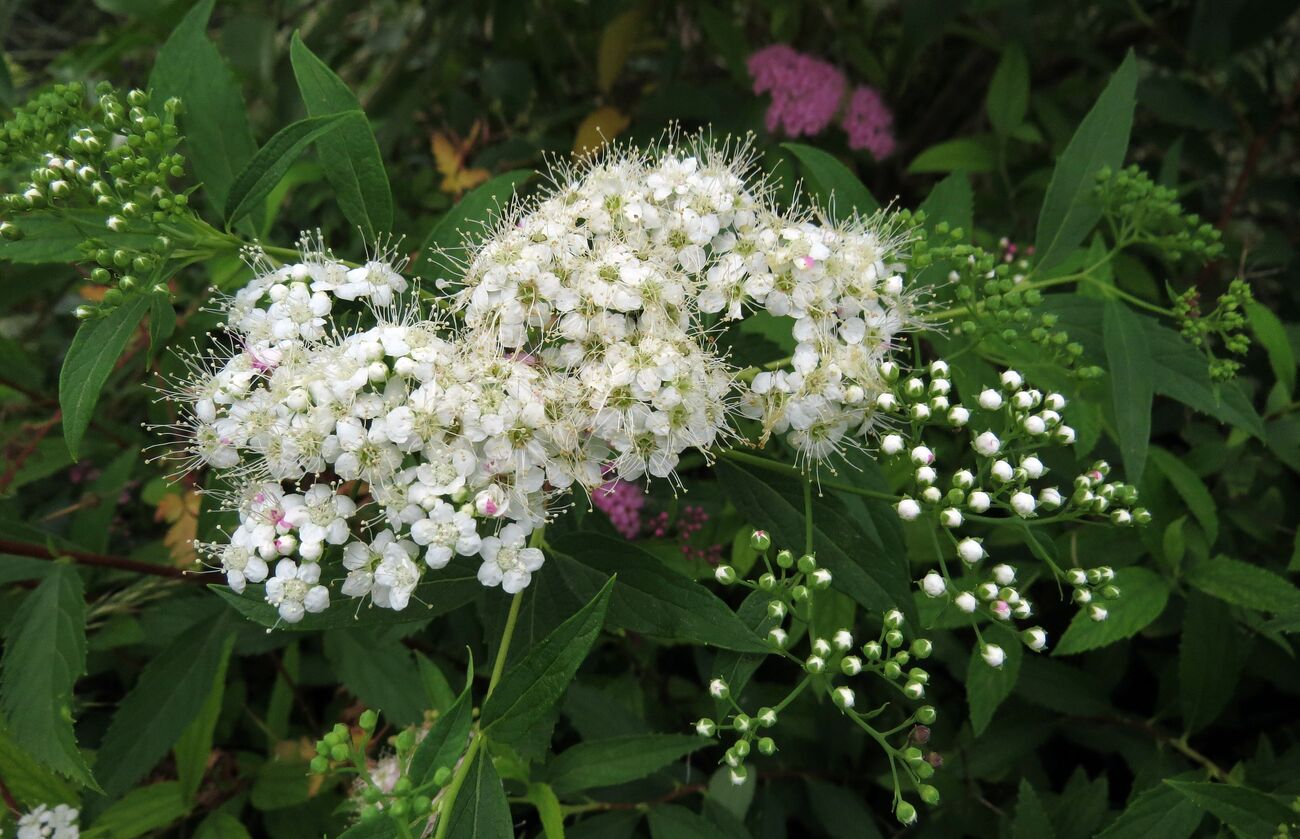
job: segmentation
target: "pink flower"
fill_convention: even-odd
[[[757,51],[748,57],[747,66],[754,81],[753,89],[756,94],[771,93],[772,101],[766,113],[766,127],[773,133],[780,131],[792,137],[818,134],[830,124],[840,106],[846,85],[845,76],[831,64],[799,52],[786,45],[774,44]]]
[[[642,531],[641,513],[646,501],[644,491],[637,485],[630,482],[616,479],[603,484],[592,493],[592,501],[595,507],[605,513],[618,533],[628,539],[635,539]]]
[[[868,85],[856,87],[851,96],[842,124],[848,136],[848,143],[851,149],[866,149],[878,160],[888,157],[895,148],[892,113],[884,103],[878,91]]]

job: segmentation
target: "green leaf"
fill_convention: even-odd
[[[818,562],[831,571],[836,589],[848,595],[865,608],[877,611],[899,608],[915,624],[916,612],[906,554],[901,544],[895,544],[887,527],[895,524],[898,517],[878,502],[864,502],[868,515],[848,520],[823,498],[814,493],[813,503],[814,545]],[[718,463],[717,470],[734,503],[751,522],[772,532],[775,544],[801,548],[805,542],[802,488],[796,480],[750,470],[725,459]]]
[[[711,743],[709,739],[683,734],[651,734],[620,737],[580,743],[564,751],[548,764],[546,777],[557,794],[565,796],[596,787],[612,786],[642,778]]]
[[[325,653],[343,685],[367,706],[383,713],[393,722],[400,726],[410,725],[422,720],[424,703],[423,686],[412,675],[417,669],[409,651],[399,642],[381,642],[369,631],[352,629],[330,631],[325,636]]]
[[[81,833],[82,839],[133,839],[161,829],[181,819],[189,811],[189,805],[184,801],[180,782],[169,781],[134,789],[100,815],[89,829]]]
[[[1115,584],[1121,591],[1120,598],[1114,601],[1102,601],[1109,612],[1108,619],[1094,622],[1084,608],[1078,612],[1062,637],[1055,651],[1056,655],[1071,655],[1102,647],[1133,636],[1154,621],[1164,609],[1168,599],[1169,591],[1167,583],[1153,572],[1139,567],[1129,567],[1116,570]]]
[[[1055,833],[1041,799],[1027,779],[1021,778],[1019,786],[1017,803],[1014,821],[1012,825],[1012,839],[1054,839]]]
[[[86,671],[85,608],[83,584],[74,565],[58,563],[9,620],[0,672],[0,704],[12,739],[41,763],[83,785],[98,788],[77,747],[71,714],[74,681]]]
[[[1013,42],[1005,48],[991,81],[986,103],[986,109],[992,127],[999,135],[1007,136],[1017,129],[1024,120],[1028,108],[1030,89],[1029,64],[1021,45]]]
[[[223,811],[218,810],[212,812],[201,822],[193,835],[193,839],[251,839],[251,835],[238,819]]]
[[[651,839],[718,839],[719,831],[716,825],[688,808],[677,805],[660,805],[652,806],[648,812]]]
[[[1117,436],[1125,468],[1125,478],[1128,483],[1139,484],[1144,469],[1150,436],[1154,384],[1150,362],[1150,353],[1142,323],[1124,304],[1109,299],[1105,304],[1103,322],[1103,337],[1108,363],[1108,375],[1112,405],[1116,418]]]
[[[1162,326],[1149,319],[1144,319],[1145,332],[1150,349],[1156,393],[1175,399],[1200,412],[1247,431],[1258,439],[1264,439],[1265,431],[1263,421],[1237,382],[1214,383],[1209,376],[1206,356],[1182,339],[1177,332]]]
[[[1236,625],[1227,608],[1222,603],[1199,592],[1192,592],[1185,606],[1179,655],[1179,697],[1186,732],[1192,733],[1203,728],[1215,720],[1231,700],[1237,686],[1241,670]]]
[[[831,839],[878,839],[881,835],[870,812],[857,792],[821,779],[809,777],[804,781],[813,815]]]
[[[213,207],[220,211],[237,172],[253,157],[256,147],[239,87],[227,64],[204,32],[216,0],[200,0],[185,16],[159,51],[149,82],[155,104],[159,106],[171,97],[179,97],[185,106],[180,121],[195,173]]]
[[[149,328],[149,356],[153,357],[171,336],[174,331],[176,323],[176,314],[175,309],[169,297],[164,294],[152,294],[150,301]]]
[[[1266,351],[1274,374],[1278,382],[1282,383],[1288,395],[1294,393],[1297,371],[1297,364],[1294,352],[1285,327],[1276,315],[1268,308],[1256,301],[1252,300],[1247,302],[1245,308],[1253,332]]]
[[[390,184],[374,134],[367,121],[350,121],[336,132],[317,139],[317,152],[326,175],[335,190],[340,208],[349,221],[360,227],[365,237],[372,241],[392,227],[393,207]],[[290,57],[295,77],[308,114],[313,117],[361,110],[360,102],[343,81],[310,50],[295,31],[291,42]]]
[[[1101,206],[1094,193],[1096,173],[1105,166],[1115,170],[1122,166],[1129,141],[1135,103],[1137,70],[1135,58],[1131,49],[1089,112],[1080,124],[1055,166],[1039,216],[1035,244],[1037,255],[1037,270],[1044,271],[1057,264],[1082,241],[1101,216]]]
[[[461,279],[465,267],[460,260],[467,249],[480,241],[495,228],[503,209],[508,205],[518,186],[534,175],[531,170],[521,169],[506,172],[487,181],[469,192],[443,215],[426,236],[419,252],[429,258],[419,261],[415,267],[415,273],[427,279]]]
[[[25,237],[13,241],[0,237],[0,260],[20,264],[39,264],[77,262],[85,259],[80,248],[86,239],[93,237],[104,241],[106,247],[146,249],[153,243],[155,236],[137,233],[114,233],[106,228],[107,213],[88,209],[58,209],[24,214],[19,225]]]
[[[486,749],[481,749],[477,756],[452,807],[447,835],[449,839],[510,839],[515,836],[508,802],[500,779]]]
[[[544,717],[563,693],[590,649],[602,626],[616,578],[611,577],[596,595],[581,609],[533,647],[522,660],[507,672],[483,706],[480,718],[481,729],[500,742],[509,743],[524,737],[533,725]]]
[[[973,195],[969,180],[965,173],[955,172],[937,183],[919,207],[926,215],[926,225],[931,228],[938,223],[947,223],[950,228],[960,228],[968,232],[973,228]]]
[[[1164,783],[1173,788],[1196,806],[1212,815],[1241,834],[1254,839],[1272,839],[1279,824],[1295,825],[1298,815],[1276,797],[1248,787],[1206,782],[1179,781],[1165,778]]]
[[[1151,447],[1148,454],[1149,461],[1153,464],[1164,474],[1187,505],[1192,514],[1205,532],[1210,545],[1217,541],[1219,529],[1216,504],[1209,490],[1199,476],[1179,458],[1159,447]]]
[[[985,173],[994,171],[997,166],[997,153],[988,136],[984,135],[979,137],[959,138],[939,143],[931,146],[920,153],[907,168],[907,172],[912,174],[929,173],[946,173],[960,171],[971,173]]]
[[[978,737],[985,731],[992,719],[997,708],[1014,690],[1018,679],[1024,654],[1021,642],[1012,633],[993,633],[986,629],[987,639],[991,643],[998,643],[1007,655],[1002,668],[990,667],[982,658],[978,644],[973,648],[967,672],[966,690],[973,733]]]
[[[530,783],[528,789],[528,799],[535,805],[542,826],[544,839],[564,839],[565,835],[563,810],[557,795],[550,785],[543,783]]]
[[[174,641],[146,665],[132,690],[120,701],[97,755],[97,764],[105,796],[111,799],[120,796],[151,770],[177,741],[204,706],[216,677],[227,657],[232,634],[224,619],[214,621],[205,619],[181,632]]]
[[[182,798],[187,805],[192,805],[196,794],[203,781],[212,749],[214,732],[222,707],[227,670],[234,641],[233,634],[227,645],[207,696],[202,707],[181,735],[173,749]]]
[[[65,441],[73,459],[77,458],[79,446],[87,428],[103,387],[136,327],[151,303],[148,295],[137,295],[127,300],[104,317],[82,323],[64,359],[60,374],[59,395]]]
[[[880,204],[850,169],[830,154],[813,147],[796,143],[785,143],[781,146],[795,156],[805,169],[818,199],[835,220],[843,220],[852,217],[855,212],[862,217],[868,216],[880,209]]]
[[[226,198],[224,215],[228,226],[254,211],[302,154],[308,146],[350,121],[365,124],[364,114],[358,110],[317,117],[310,117],[293,123],[280,130],[265,143],[236,177]]]
[[[1203,819],[1203,813],[1198,807],[1169,786],[1161,784],[1146,790],[1132,800],[1118,818],[1099,834],[1095,839],[1148,839],[1153,836],[1162,839],[1186,839],[1194,833]]]
[[[233,592],[226,586],[214,584],[208,587],[241,615],[265,627],[277,627],[277,631],[306,632],[327,629],[345,629],[377,627],[425,620],[448,613],[473,600],[484,592],[469,561],[457,557],[448,567],[426,575],[413,592],[412,605],[399,611],[368,606],[357,612],[355,607],[339,604],[320,613],[306,615],[299,623],[287,624],[280,620],[276,609],[264,600],[264,585],[249,585],[241,595]]]
[[[472,718],[471,678],[467,675],[465,688],[448,709],[437,717],[428,734],[421,740],[412,757],[408,773],[417,786],[427,782],[440,767],[453,768],[467,747]],[[472,674],[472,661],[467,673]]]
[[[549,546],[561,557],[560,568],[572,590],[580,597],[589,598],[616,572],[619,578],[611,597],[607,622],[612,627],[670,640],[678,640],[746,652],[766,652],[767,648],[724,602],[705,587],[674,570],[659,559],[628,542],[597,534],[575,532],[554,540]]]
[[[32,809],[41,804],[52,806],[59,803],[76,805],[79,799],[76,789],[68,782],[54,772],[37,763],[30,754],[17,745],[12,736],[0,719],[0,774],[14,798],[28,809]]]
[[[1228,603],[1246,608],[1278,613],[1300,610],[1300,589],[1280,575],[1253,564],[1224,556],[1220,556],[1193,565],[1185,575],[1186,582],[1204,592]]]
[[[255,808],[264,812],[294,807],[308,800],[312,793],[312,781],[307,764],[298,759],[277,757],[262,764],[257,773],[250,795],[250,801]]]

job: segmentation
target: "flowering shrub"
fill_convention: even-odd
[[[680,8],[671,24],[641,10],[619,13],[599,31],[595,111],[542,118],[527,62],[485,59],[473,76],[472,127],[452,125],[456,96],[415,120],[387,76],[331,60],[326,29],[284,34],[254,13],[222,19],[225,36],[287,44],[281,96],[255,82],[261,59],[228,63],[209,34],[213,1],[166,18],[161,47],[140,46],[157,21],[115,38],[154,67],[146,87],[87,86],[63,70],[22,77],[0,130],[0,253],[16,289],[0,335],[6,463],[0,473],[0,571],[6,625],[0,671],[0,826],[20,837],[253,836],[385,837],[883,835],[1086,837],[1289,836],[1300,824],[1289,657],[1300,614],[1284,491],[1295,482],[1293,330],[1259,300],[1282,297],[1247,270],[1251,250],[1228,223],[1204,222],[1173,169],[1128,162],[1140,71],[1131,51],[1081,104],[1029,89],[1030,57],[1014,42],[994,52],[977,116],[990,134],[915,147],[903,65],[886,64],[926,45],[915,12],[870,8],[882,51],[847,53],[837,37],[809,52],[783,12],[755,22],[707,4]],[[634,123],[619,80],[664,46],[644,35],[661,23],[678,36],[661,69],[706,58],[748,116],[684,128],[648,94]],[[460,56],[459,12],[434,21],[396,3],[388,26],[428,20],[426,35]],[[492,36],[527,45],[552,32],[549,18],[529,30],[505,14]],[[1046,129],[1063,135],[1037,170],[1012,155]],[[859,174],[905,190],[883,207]],[[394,78],[421,73],[416,49],[393,62]],[[544,138],[563,123],[580,155]]]

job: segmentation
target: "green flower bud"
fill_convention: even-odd
[[[917,787],[917,791],[922,801],[928,805],[934,806],[938,804],[940,800],[940,793],[935,787],[927,784],[922,784]]]
[[[715,571],[714,575],[717,582],[723,585],[730,585],[736,582],[737,575],[734,569],[729,565],[720,565]]]
[[[806,574],[810,574],[817,569],[817,564],[815,558],[810,554],[805,554],[798,559],[797,567],[800,572]]]
[[[787,569],[793,567],[795,560],[791,551],[782,549],[776,556],[776,561],[779,567]]]
[[[925,725],[929,725],[934,723],[937,717],[936,709],[932,706],[926,705],[917,709],[915,716],[917,721]]]
[[[433,779],[436,786],[443,787],[447,785],[451,779],[452,775],[452,770],[447,767],[440,767],[435,773]]]
[[[330,755],[333,760],[338,761],[343,761],[348,759],[349,755],[349,750],[347,746],[341,743],[331,747]]]
[[[318,755],[312,758],[309,765],[311,772],[317,774],[323,774],[329,769],[329,762],[327,758],[323,756]]]
[[[772,756],[777,750],[776,745],[773,739],[769,737],[761,737],[757,743],[759,752],[766,756]]]
[[[754,530],[750,538],[750,547],[754,550],[761,553],[767,551],[771,546],[771,537],[765,530]]]
[[[899,822],[905,825],[909,825],[914,824],[917,820],[917,812],[915,807],[911,804],[905,801],[900,801],[895,808],[895,815]]]
[[[359,721],[359,725],[368,732],[373,730],[376,726],[377,722],[377,712],[368,709],[361,714]]]

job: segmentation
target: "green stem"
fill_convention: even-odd
[[[734,450],[720,452],[720,457],[726,459],[802,479],[806,479],[805,473],[796,467],[765,458]],[[885,501],[897,501],[899,496],[867,489],[841,482],[817,479],[818,485],[825,488]]]
[[[485,700],[492,694],[502,675],[517,621],[523,597],[523,589],[513,596],[505,627],[490,678]]]

